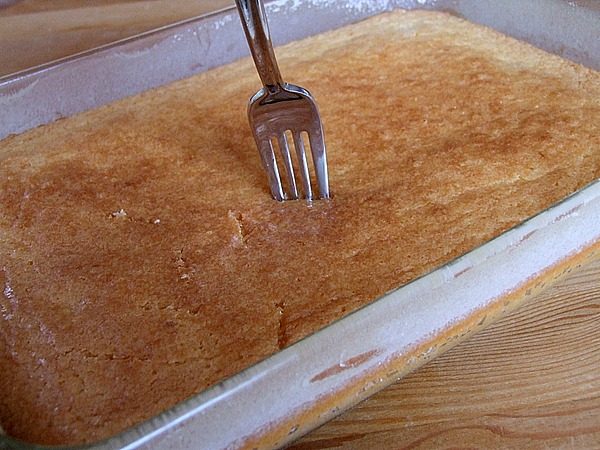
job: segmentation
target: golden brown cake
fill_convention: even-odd
[[[444,262],[473,248],[600,176],[600,74],[462,20],[438,13],[398,11],[282,47],[277,51],[285,78],[310,89],[319,102],[327,138],[332,201],[277,203],[271,199],[245,115],[247,99],[260,85],[248,59],[0,141],[0,424],[13,436],[43,444],[90,442],[117,433],[269,355]]]

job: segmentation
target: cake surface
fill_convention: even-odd
[[[60,444],[98,441],[149,417],[260,360],[414,278],[471,249],[600,177],[600,74],[462,20],[441,13],[397,11],[279,48],[277,52],[285,79],[310,89],[319,103],[325,130],[333,198],[329,201],[273,202],[246,119],[247,98],[260,87],[251,60],[247,59],[0,141],[0,398],[0,423],[7,433],[30,442]]]

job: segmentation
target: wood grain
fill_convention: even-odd
[[[589,263],[521,308],[401,381],[390,387],[292,445],[292,449],[352,448],[356,449],[387,448],[600,448],[600,259]],[[179,20],[231,5],[233,0],[181,0],[174,2],[163,0],[54,0],[25,0],[0,10],[0,76],[30,67]]]
[[[520,308],[404,379],[305,437],[289,448],[297,450],[336,448],[453,448],[600,448],[600,258],[588,263]]]
[[[97,6],[104,7],[126,3],[134,3],[146,0],[95,0],[91,2],[83,0],[54,0],[50,1],[30,0],[0,0],[0,7],[5,6],[7,7],[0,10],[0,17],[5,16],[23,14],[38,13],[59,10],[85,8],[91,6]]]
[[[105,44],[128,37],[162,26],[223,8],[233,4],[233,0],[179,0],[175,2],[168,0],[157,0],[119,1],[115,0],[91,1],[63,0],[56,2],[48,2],[40,0],[26,0],[0,9],[0,76],[7,75]]]

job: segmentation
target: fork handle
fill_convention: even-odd
[[[283,83],[272,46],[268,25],[262,0],[236,0],[236,4],[248,44],[259,76],[265,88],[272,92],[278,90]]]

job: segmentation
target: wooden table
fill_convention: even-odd
[[[33,0],[23,0],[0,9],[0,76],[8,74],[121,39],[171,23],[220,9],[233,4],[233,0]]]
[[[600,259],[595,259],[569,274],[562,280],[518,309],[407,377],[308,435],[291,447],[295,450],[303,450],[341,447],[363,449],[394,448],[514,448],[518,449],[575,448],[583,449],[600,448]]]
[[[417,371],[298,441],[291,448],[298,450],[330,448],[491,448],[600,448],[600,259],[594,259],[568,274],[565,278],[517,310]],[[0,10],[0,75],[7,74],[160,26],[227,6],[233,0],[137,0],[53,0],[26,0]]]

